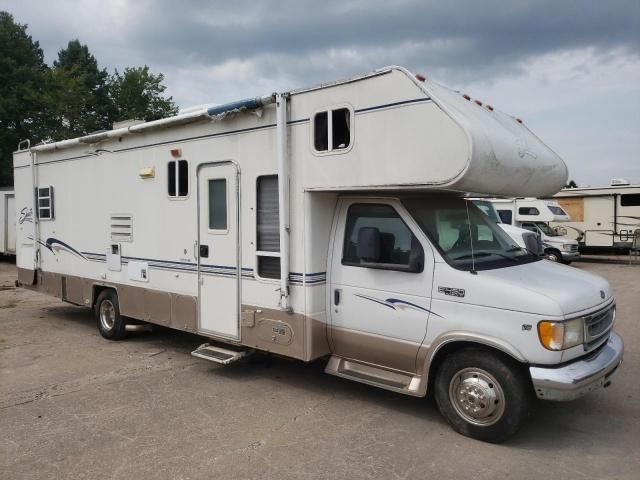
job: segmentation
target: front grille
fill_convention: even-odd
[[[585,349],[589,350],[591,348],[602,343],[607,337],[612,327],[615,316],[615,304],[611,304],[603,309],[585,317]]]
[[[573,244],[571,245],[570,246],[570,252],[577,252],[578,250],[578,245],[574,244]]]

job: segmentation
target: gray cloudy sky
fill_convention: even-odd
[[[0,9],[10,11],[18,22],[29,24],[29,33],[40,42],[49,64],[71,38],[87,44],[102,66],[110,70],[147,64],[156,72],[164,72],[169,92],[181,107],[211,102],[218,103],[347,76],[397,63],[483,100],[520,118],[568,162],[571,177],[581,184],[603,185],[618,176],[640,184],[640,1],[532,1],[415,1],[407,0],[273,1],[67,0],[60,2],[33,0],[0,0]]]

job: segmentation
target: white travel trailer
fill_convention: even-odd
[[[564,210],[570,214],[570,220],[558,221],[552,224],[566,230],[568,236],[577,240],[582,248],[603,249],[627,249],[631,247],[635,230],[640,229],[640,185],[621,185],[612,183],[610,187],[593,187],[564,189],[553,197]]]
[[[17,206],[19,213],[17,264],[20,284],[95,309],[98,328],[105,338],[118,339],[148,322],[201,334],[210,340],[193,354],[225,364],[258,349],[305,361],[327,357],[327,373],[408,395],[423,396],[432,388],[441,411],[458,432],[489,441],[501,441],[516,431],[527,417],[533,396],[553,400],[570,400],[605,385],[622,360],[623,344],[613,330],[615,299],[606,279],[545,261],[514,245],[462,192],[476,192],[488,195],[552,195],[565,184],[568,172],[562,160],[516,119],[398,67],[389,67],[360,77],[195,111],[174,117],[18,151],[13,155]]]
[[[16,227],[15,200],[13,188],[4,188],[0,187],[0,254],[11,255],[15,255],[16,235]]]
[[[507,225],[511,225],[526,229],[539,234],[542,240],[544,257],[549,260],[569,264],[580,256],[578,242],[551,228],[550,222],[566,221],[570,218],[557,202],[532,198],[513,198],[511,199],[491,199],[502,222]]]

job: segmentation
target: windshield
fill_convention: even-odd
[[[541,222],[535,222],[536,225],[545,235],[550,236],[558,236],[558,235],[547,223]]]
[[[502,223],[492,203],[488,201],[480,200],[473,200],[473,203],[488,217],[492,220],[497,223]]]
[[[472,202],[460,197],[435,197],[413,198],[403,200],[404,205],[431,241],[438,249],[448,263],[455,268],[463,270],[485,270],[499,268],[537,261],[539,257],[518,246],[496,223],[492,221]]]

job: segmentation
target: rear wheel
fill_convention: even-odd
[[[126,337],[126,323],[120,313],[117,293],[112,290],[104,290],[99,295],[95,306],[96,318],[99,331],[104,338],[112,340],[118,340]]]
[[[450,355],[444,359],[438,371],[435,383],[435,398],[440,411],[454,429],[463,435],[488,442],[497,443],[504,441],[518,430],[528,417],[531,404],[531,389],[518,363],[511,359],[497,352],[481,349],[467,349]]]

